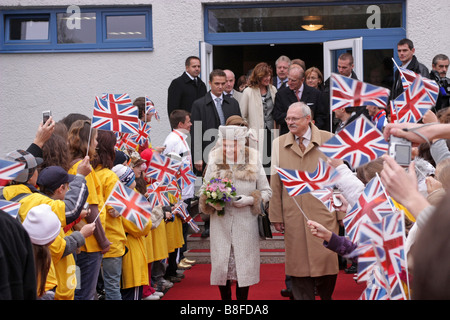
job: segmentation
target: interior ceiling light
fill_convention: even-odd
[[[318,25],[310,24],[308,25],[302,25],[301,27],[306,30],[309,31],[316,31],[322,28],[324,26],[319,24]]]
[[[322,28],[323,26],[320,22],[321,18],[318,16],[314,16],[311,15],[303,17],[304,24],[301,27],[306,30],[309,31],[316,31]]]

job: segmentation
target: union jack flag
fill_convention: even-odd
[[[393,101],[396,110],[397,120],[398,123],[411,122],[415,123],[419,121],[428,110],[435,104],[430,97],[425,88],[424,82],[422,77],[418,75],[417,79],[401,94]]]
[[[166,186],[161,185],[158,181],[147,186],[147,191],[148,195],[147,199],[150,204],[152,208],[159,205],[164,206],[170,205],[170,201],[168,196],[168,192]]]
[[[117,181],[115,186],[105,203],[106,204],[111,206],[121,214],[123,218],[129,220],[138,226],[142,230],[148,222],[150,220],[152,208],[149,203],[144,196],[137,192],[125,186],[119,181]]]
[[[395,123],[397,122],[397,118],[396,109],[394,104],[394,100],[390,100],[390,118],[391,116],[390,121],[391,123]]]
[[[405,90],[412,85],[417,78],[421,77],[420,75],[408,69],[402,67],[398,67],[400,73],[403,89]],[[425,89],[433,104],[433,106],[436,102],[438,97],[439,91],[439,85],[433,80],[426,78],[422,77]]]
[[[0,186],[4,185],[8,182],[6,181],[12,180],[18,176],[21,171],[25,168],[25,163],[16,161],[12,161],[0,159]]]
[[[146,175],[148,179],[149,178],[154,179],[167,185],[170,181],[176,177],[176,174],[181,164],[181,162],[170,158],[160,154],[154,153],[148,167]]]
[[[354,242],[361,242],[359,238],[359,231],[361,224],[370,221],[374,222],[379,221],[385,216],[392,213],[394,205],[391,200],[386,194],[379,177],[376,176],[367,184],[363,192],[359,197],[357,202],[347,214],[343,220],[344,225],[346,232],[351,240]]]
[[[315,197],[322,202],[329,211],[333,211],[334,209],[332,200],[333,198],[333,189],[331,188],[326,188],[318,190],[312,191],[311,190],[311,194]]]
[[[200,230],[198,226],[187,211],[187,205],[185,202],[181,201],[178,205],[176,205],[174,211],[173,209],[173,213],[178,215],[182,218],[184,222],[189,224],[189,226],[193,229],[195,233],[199,232]]]
[[[371,274],[370,278],[367,282],[367,286],[358,300],[389,300],[388,287],[389,287],[388,282],[384,273],[380,271],[380,268],[374,268],[374,272]]]
[[[342,108],[362,106],[373,105],[382,108],[386,107],[390,91],[390,90],[382,87],[376,86],[354,79],[333,73],[331,76],[331,110],[334,111]]]
[[[119,150],[124,150],[131,149],[136,150],[138,144],[131,139],[129,133],[124,133],[116,132],[117,141],[116,142],[115,148]]]
[[[150,120],[153,115],[154,115],[156,120],[160,121],[160,117],[156,109],[152,100],[150,100],[148,96],[145,96],[145,109],[146,115],[149,114],[150,116]]]
[[[361,242],[358,247],[365,247],[367,250],[358,257],[358,281],[363,280],[369,280],[370,275],[373,273],[374,268],[379,268],[388,281],[388,285],[387,289],[390,300],[405,299],[405,295],[400,277],[400,274],[405,273],[407,268],[404,247],[404,230],[405,232],[403,212],[396,211],[383,217],[380,221],[363,223],[360,230],[361,235],[360,238]],[[372,243],[372,249],[367,249],[367,243]]]
[[[176,203],[181,196],[181,190],[176,180],[174,179],[173,179],[166,185],[164,185],[165,189],[167,192],[171,203]],[[172,199],[170,198],[173,197]]]
[[[196,181],[196,175],[192,172],[191,167],[189,164],[185,163],[180,168],[176,174],[177,182],[181,189],[182,189],[190,185]]]
[[[3,210],[14,218],[16,218],[18,214],[21,204],[22,203],[9,201],[1,200],[0,201],[0,210]]]
[[[135,134],[138,130],[139,127],[138,108],[130,104],[118,104],[114,101],[122,101],[115,99],[109,99],[109,97],[114,95],[108,95],[108,101],[97,96],[95,99],[92,122],[92,126],[97,129],[115,131]]]
[[[284,169],[276,167],[278,174],[288,193],[291,197],[317,190],[333,185],[337,176],[337,171],[333,168],[327,165],[323,159],[319,158],[318,167],[311,173],[304,171]]]
[[[326,142],[319,148],[327,157],[345,160],[354,168],[356,168],[381,156],[387,152],[388,148],[388,144],[381,133],[368,118],[362,115],[346,126]]]
[[[149,140],[151,128],[150,124],[146,122],[139,120],[139,126],[136,134],[134,134],[130,135],[129,139],[134,142],[138,145],[143,145]]]
[[[117,104],[128,105],[132,104],[132,103],[131,99],[127,93],[123,94],[103,94],[101,98],[111,103]]]

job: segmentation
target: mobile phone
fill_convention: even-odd
[[[47,120],[48,120],[51,115],[51,111],[49,110],[45,111],[43,111],[43,124],[45,124]]]
[[[336,196],[341,193],[337,191],[334,191],[333,194],[333,203],[334,207],[340,208],[343,204],[341,200]]]

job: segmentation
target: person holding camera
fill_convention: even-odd
[[[436,102],[435,111],[437,111],[449,107],[450,103],[450,80],[447,76],[447,73],[450,61],[448,56],[444,54],[438,54],[433,58],[432,63],[432,70],[430,73],[430,78],[436,81],[439,86],[439,93],[438,98]]]

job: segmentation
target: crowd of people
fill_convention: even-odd
[[[437,105],[426,113],[419,124],[396,124],[390,122],[388,110],[372,107],[346,108],[330,113],[330,83],[317,67],[306,68],[305,61],[282,56],[275,62],[275,75],[269,63],[261,62],[236,82],[232,70],[213,70],[209,77],[210,92],[200,77],[200,58],[187,57],[183,74],[172,81],[168,89],[167,110],[172,130],[161,147],[152,146],[148,141],[134,149],[118,149],[116,132],[92,128],[90,117],[73,112],[57,122],[51,118],[39,125],[35,139],[26,150],[19,149],[8,153],[4,159],[24,163],[25,168],[1,189],[1,199],[20,203],[17,219],[1,211],[0,262],[0,299],[89,300],[103,298],[107,300],[159,300],[175,282],[183,281],[183,269],[190,268],[195,262],[184,257],[189,226],[174,210],[176,204],[184,203],[189,213],[193,200],[198,198],[199,211],[205,227],[201,236],[211,240],[211,285],[216,286],[222,300],[232,299],[231,284],[236,281],[236,299],[248,299],[249,288],[260,281],[258,215],[266,207],[274,229],[284,233],[286,285],[281,294],[297,300],[332,299],[338,272],[345,255],[357,247],[345,237],[342,220],[372,178],[378,174],[392,198],[405,213],[407,232],[406,248],[412,285],[412,298],[450,298],[446,285],[447,271],[445,259],[448,198],[446,194],[450,185],[449,117],[448,98],[444,91],[440,92]],[[142,227],[123,217],[106,201],[118,182],[148,198],[152,181],[146,174],[154,154],[161,154],[179,161],[193,170],[204,182],[196,194],[193,183],[180,188],[180,197],[170,199],[171,205],[154,205],[150,220]],[[386,155],[355,169],[338,159],[327,159],[318,147],[359,116],[367,116],[383,133],[387,141],[393,135],[406,138],[414,144],[411,163],[407,171]],[[340,173],[336,186],[343,205],[331,212],[316,198],[308,193],[293,197],[289,196],[274,167],[313,172],[321,158]],[[206,194],[207,182],[218,177],[232,181],[237,195],[222,207],[208,200]],[[397,44],[401,66],[429,78],[428,69],[416,59],[412,41],[404,39]],[[338,59],[338,71],[342,76],[355,78],[352,54],[344,53]],[[445,79],[449,63],[448,56],[438,55],[433,61],[433,72]],[[141,97],[134,101],[142,121],[151,122],[152,114],[146,113],[145,99]],[[402,93],[403,87],[397,70],[392,81],[391,100]]]

